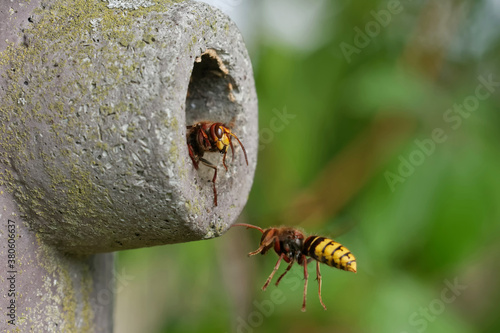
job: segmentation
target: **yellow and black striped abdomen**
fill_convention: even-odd
[[[353,254],[346,248],[336,241],[320,236],[309,236],[304,243],[304,250],[305,254],[323,263],[336,268],[348,271],[356,272],[356,260]]]

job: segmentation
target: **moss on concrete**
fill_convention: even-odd
[[[109,9],[106,2],[77,0],[49,0],[46,7],[31,17],[29,27],[23,31],[25,44],[11,45],[0,57],[7,82],[5,100],[0,111],[0,144],[4,149],[0,154],[0,162],[10,166],[9,171],[0,172],[0,180],[16,198],[25,217],[44,240],[70,253],[91,253],[194,240],[220,235],[241,211],[250,187],[256,160],[256,104],[250,62],[235,26],[219,11],[199,3],[174,4],[170,1],[162,1],[153,6],[136,10]],[[217,178],[217,188],[224,199],[214,208],[210,171],[194,169],[187,152],[185,137],[185,119],[192,123],[197,118],[228,122],[234,120],[238,133],[243,133],[250,164],[246,166],[239,156],[226,177]],[[241,92],[237,100],[228,101],[226,87],[218,85],[214,90],[207,79],[200,87],[203,97],[189,102],[186,96],[195,59],[211,47],[217,47]],[[210,221],[217,221],[217,227],[207,227]],[[132,236],[141,231],[141,239]]]
[[[37,184],[20,185],[10,171],[0,172],[0,183],[6,185],[22,204],[21,209],[28,216],[33,213],[43,219],[50,219],[46,211],[60,211],[68,224],[76,224],[81,216],[94,217],[96,209],[92,196],[96,189],[89,178],[90,174],[78,165],[80,151],[63,150],[64,161],[67,172],[61,169],[58,153],[49,155],[42,152],[37,156],[28,148],[33,137],[48,135],[61,144],[74,147],[75,138],[70,134],[79,132],[90,140],[98,139],[99,135],[94,128],[80,122],[74,105],[86,104],[87,108],[98,108],[105,115],[114,115],[118,117],[125,112],[138,111],[139,107],[128,104],[101,105],[107,98],[111,85],[120,85],[133,74],[139,72],[140,64],[122,52],[118,52],[117,47],[140,47],[155,40],[154,30],[150,29],[140,40],[128,29],[138,19],[151,12],[165,12],[175,1],[157,1],[154,6],[132,10],[108,9],[105,2],[96,0],[62,0],[53,2],[48,9],[39,9],[34,15],[35,21],[32,26],[24,31],[26,45],[11,45],[0,56],[0,65],[9,69],[4,71],[9,83],[4,101],[0,107],[0,118],[2,122],[0,129],[0,144],[7,150],[0,154],[1,160],[7,165],[14,161],[16,171],[23,177],[28,175],[29,163],[41,159],[51,182],[50,188],[67,199],[67,206],[53,206],[53,202],[44,197],[45,190]],[[118,65],[106,67],[104,71],[92,67],[91,60],[98,52],[109,63]],[[127,129],[126,136],[131,139],[134,135],[135,125],[131,124]],[[85,73],[86,77],[65,76],[66,72]],[[71,89],[79,91],[79,96],[74,94],[68,101],[62,96],[71,96]],[[106,151],[110,148],[104,143],[96,148]],[[94,87],[93,82],[108,82]],[[40,94],[52,94],[50,98],[45,98]],[[41,126],[32,127],[35,122]],[[48,104],[44,102],[48,100],[54,100]],[[88,102],[89,95],[92,100]]]
[[[22,315],[25,320],[17,325],[25,331],[29,330],[35,332],[49,331],[66,332],[94,332],[99,330],[94,324],[94,314],[90,303],[93,283],[92,275],[86,264],[86,257],[73,257],[63,255],[52,247],[46,244],[37,236],[36,253],[36,262],[31,262],[30,265],[36,265],[46,271],[41,277],[42,282],[36,296],[42,298],[32,307],[28,307]],[[53,305],[47,307],[47,303]]]

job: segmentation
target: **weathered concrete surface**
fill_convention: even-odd
[[[257,103],[251,66],[242,38],[234,24],[220,12],[205,4],[192,2],[172,3],[167,1],[145,8],[127,10],[112,8],[117,2],[77,0],[46,1],[27,18],[20,36],[13,44],[3,45],[0,61],[4,80],[1,87],[1,161],[7,168],[0,176],[1,183],[17,200],[23,218],[43,241],[69,253],[88,254],[209,238],[222,234],[239,215],[248,197],[256,164],[257,146]],[[205,155],[220,167],[217,185],[219,206],[213,207],[212,170],[203,166],[197,171],[193,168],[186,145],[186,125],[202,119],[234,123],[232,129],[244,144],[248,154],[250,166],[246,166],[241,148],[236,144],[234,161],[228,156],[229,172],[223,170],[220,154],[214,153]],[[207,55],[199,58],[208,49],[216,50],[220,62]]]
[[[0,218],[2,227],[0,231],[0,263],[3,267],[0,273],[0,306],[2,310],[0,314],[0,332],[113,332],[113,307],[115,286],[127,284],[133,278],[122,272],[113,273],[113,253],[90,256],[75,256],[65,255],[51,247],[44,244],[33,232],[29,231],[21,217],[13,200],[9,200],[9,195],[2,187],[0,201]]]
[[[158,4],[147,0],[30,0],[2,1],[0,8],[0,265],[5,268],[0,272],[0,332],[112,332],[113,291],[119,292],[135,277],[113,270],[113,254],[94,254],[124,249],[210,238],[222,234],[237,217],[246,202],[255,170],[257,150],[257,104],[251,67],[242,39],[233,23],[218,11],[206,5],[189,2],[176,3],[165,1]],[[229,172],[223,172],[220,154],[206,154],[207,158],[219,165],[218,190],[219,206],[213,207],[212,170],[201,166],[199,171],[194,170],[186,146],[186,125],[199,120],[234,122],[233,131],[240,137],[247,151],[250,165],[246,167],[241,149],[236,144],[235,161],[228,157]],[[12,301],[15,326],[8,323]]]

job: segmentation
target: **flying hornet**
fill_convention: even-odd
[[[310,236],[306,238],[303,232],[297,229],[290,227],[273,227],[265,229],[252,225],[244,223],[239,223],[232,226],[242,226],[259,230],[262,234],[260,245],[258,249],[248,254],[250,257],[259,253],[263,255],[267,253],[270,249],[274,249],[279,258],[273,270],[261,290],[266,290],[272,279],[279,267],[282,260],[289,264],[285,271],[276,281],[276,287],[295,262],[304,267],[304,285],[302,311],[306,311],[306,301],[308,278],[307,264],[313,260],[316,260],[316,274],[319,286],[318,292],[321,305],[326,311],[326,307],[322,300],[321,291],[321,284],[320,263],[324,263],[328,265],[339,269],[356,273],[357,269],[356,264],[356,259],[352,253],[345,247],[339,243],[331,239],[320,236]]]

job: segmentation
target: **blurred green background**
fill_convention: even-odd
[[[388,333],[455,332],[459,333],[500,332],[500,28],[500,2],[496,0],[372,1],[225,0],[219,3],[238,19],[253,62],[259,103],[260,145],[256,177],[248,203],[239,221],[266,227],[283,224],[300,227],[309,234],[327,235],[348,247],[357,257],[358,274],[346,272],[322,265],[324,312],[318,300],[314,267],[311,263],[306,313],[300,312],[303,282],[299,265],[294,267],[277,289],[273,284],[264,292],[260,290],[278,258],[274,253],[247,258],[247,253],[258,248],[260,232],[237,227],[214,240],[119,252],[117,270],[133,277],[132,283],[118,284],[116,307],[116,332],[359,332]]]

